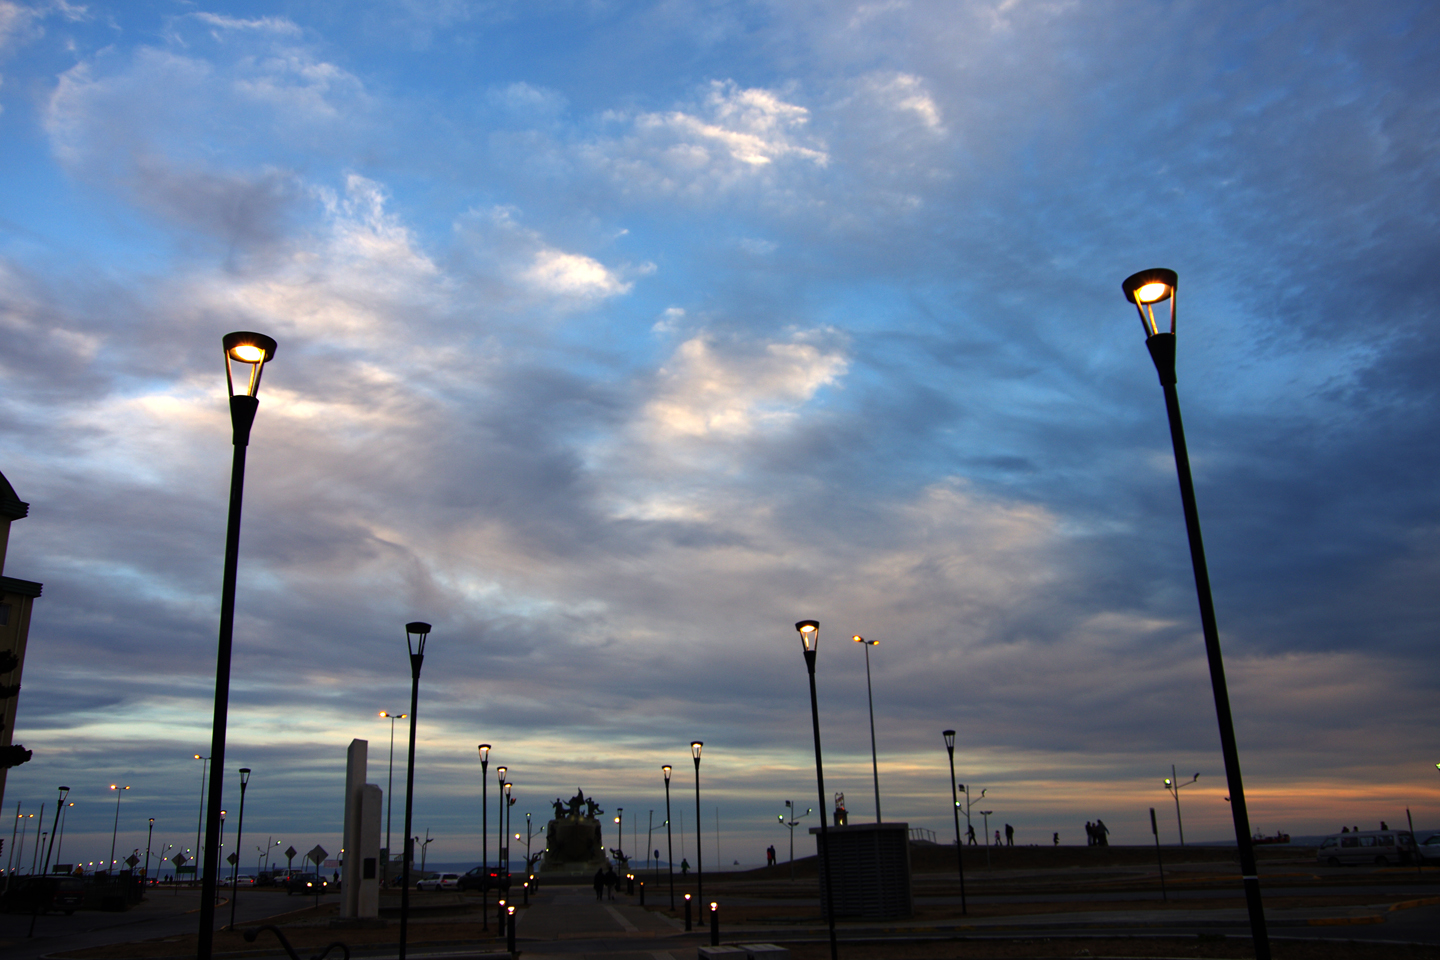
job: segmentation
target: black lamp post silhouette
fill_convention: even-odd
[[[488,758],[492,748],[490,744],[480,744],[477,749],[482,766],[482,880],[481,888],[482,896],[482,921],[483,929],[488,931],[488,893],[489,879],[488,856]]]
[[[959,878],[962,904],[962,914],[968,914],[963,867],[963,854],[964,838],[960,835],[959,824],[959,805],[954,768],[954,756],[955,730],[948,729],[942,732],[949,758],[950,780],[952,791],[952,809],[954,817],[957,851],[957,866]]]
[[[867,678],[867,700],[869,707],[870,737],[872,744],[872,772],[874,787],[877,823],[881,823],[880,795],[878,787],[878,763],[877,759],[873,707],[873,697],[869,656],[869,649],[873,646],[878,645],[879,640],[868,640],[858,635],[853,635],[852,640],[864,646]]]
[[[502,765],[497,767],[497,778],[499,807],[497,809],[497,909],[508,893],[508,887],[504,885],[504,879],[500,867],[504,842],[505,824],[505,815],[504,789],[509,767]],[[498,934],[504,934],[504,913],[501,911],[497,913]]]
[[[695,777],[695,791],[697,838],[697,900],[703,903],[703,827],[701,815],[699,780],[698,775],[703,745],[703,741],[692,741],[690,745],[694,763]]]
[[[1256,960],[1270,960],[1270,949],[1247,810],[1207,566],[1176,386],[1176,298],[1179,277],[1174,270],[1156,268],[1132,274],[1121,285],[1127,300],[1136,306],[1146,335],[1146,345],[1154,362],[1164,393],[1200,611],[1202,629],[1209,666],[1234,825]],[[1156,306],[1169,302],[1169,329],[1163,329],[1164,308],[1157,320]]]
[[[809,682],[814,745],[815,750],[821,831],[820,836],[820,857],[825,887],[825,911],[828,923],[831,959],[838,960],[838,949],[835,928],[835,907],[828,847],[828,821],[826,813],[826,797],[823,776],[823,768],[815,673],[818,642],[819,623],[815,620],[803,620],[794,624],[801,638],[803,655],[809,677]]]
[[[409,715],[409,737],[404,825],[404,848],[402,868],[402,895],[398,959],[405,960],[407,943],[411,865],[414,840],[412,836],[413,798],[416,734],[416,716],[418,705],[418,686],[424,659],[425,648],[431,628],[429,623],[415,621],[405,624],[407,645],[412,677],[412,691]]]
[[[129,790],[130,786],[120,786],[112,783],[110,789],[116,792],[117,802],[114,825],[112,832],[112,848],[109,862],[107,866],[107,871],[114,871],[116,862],[115,857],[116,840],[118,833],[118,821],[121,798],[124,792]]]
[[[393,807],[393,763],[395,722],[399,719],[408,719],[408,714],[401,714],[397,715],[386,711],[379,711],[379,718],[390,720],[390,743],[386,795],[387,810],[386,817],[386,875],[388,879],[388,861],[393,855],[393,849],[391,845],[391,830]]]
[[[507,780],[503,787],[503,793],[504,805],[502,809],[504,816],[505,831],[503,836],[504,874],[507,896],[510,883],[510,809],[516,801],[512,794],[514,783]]]
[[[669,765],[662,765],[662,771],[665,785],[666,807],[667,860],[670,894],[670,910],[675,911],[674,869],[673,858],[673,836],[671,824],[670,785],[673,768]]]
[[[61,815],[67,799],[70,788],[62,785],[58,787],[59,794],[49,842],[42,870],[44,874],[48,875],[50,871],[51,856],[55,846]],[[147,839],[147,873],[148,871],[149,844]],[[153,818],[150,825],[153,831]]]
[[[222,337],[232,425],[233,456],[217,655],[214,712],[212,725],[211,768],[203,860],[204,864],[196,960],[211,960],[219,862],[220,808],[222,797],[233,636],[235,599],[246,452],[258,406],[258,392],[264,365],[273,358],[277,344],[271,337],[251,332],[233,332]],[[248,381],[236,392],[235,364],[248,366]]]
[[[243,823],[246,789],[252,772],[250,768],[239,768],[241,795],[237,824],[235,862],[232,874],[231,908],[230,929],[234,929],[236,907],[238,900],[238,882],[239,854],[242,848],[243,828]]]
[[[210,757],[204,757],[195,753],[192,758],[202,760],[202,774],[199,806],[197,814],[197,828],[196,843],[190,859],[193,879],[199,879],[199,869],[201,865],[201,838],[205,819],[204,814],[208,781],[208,766]],[[175,879],[178,886],[178,866]]]
[[[1181,817],[1179,798],[1179,790],[1198,781],[1199,772],[1195,773],[1191,781],[1183,782],[1178,781],[1175,771],[1175,767],[1172,763],[1172,777],[1163,779],[1163,786],[1173,795],[1177,813],[1177,827],[1181,847],[1185,845],[1183,834],[1183,824]]]

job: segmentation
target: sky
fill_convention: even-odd
[[[1151,266],[1178,271],[1178,378],[1253,829],[1304,835],[1404,821],[1440,828],[1437,746],[1437,300],[1440,296],[1440,9],[1430,3],[682,0],[376,0],[367,4],[0,1],[0,469],[32,508],[13,528],[5,574],[40,582],[15,735],[35,756],[8,778],[6,820],[72,787],[63,856],[89,861],[146,842],[192,848],[211,716],[231,445],[220,337],[235,329],[274,336],[246,469],[225,796],[238,804],[237,767],[251,767],[243,846],[338,844],[346,746],[370,741],[370,780],[387,787],[390,727],[378,711],[408,712],[405,622],[433,623],[419,692],[414,827],[436,861],[479,860],[481,741],[499,763],[539,829],[553,799],[582,789],[643,834],[666,816],[660,765],[675,766],[672,818],[694,856],[693,738],[706,742],[698,780],[709,864],[753,864],[788,841],[777,814],[818,805],[805,669],[794,622],[819,620],[818,697],[827,793],[844,792],[852,821],[875,817],[862,635],[869,639],[882,817],[953,838],[943,729],[956,728],[955,775],[971,789],[976,830],[1014,824],[1018,843],[1082,843],[1084,822],[1101,817],[1122,844],[1179,838],[1165,777],[1178,770],[1186,840],[1234,837],[1163,396],[1121,280]]]

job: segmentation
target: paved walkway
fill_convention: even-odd
[[[693,935],[682,943],[666,943],[670,939],[683,936],[683,924],[634,904],[632,898],[597,900],[589,887],[556,887],[539,890],[517,923],[516,935],[527,960],[550,958],[579,960],[693,960],[695,940]],[[649,949],[636,950],[643,945]]]

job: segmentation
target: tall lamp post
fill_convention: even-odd
[[[1176,386],[1176,295],[1179,277],[1173,270],[1156,268],[1130,275],[1121,285],[1127,300],[1136,306],[1145,331],[1146,343],[1160,379],[1166,404],[1208,660],[1245,893],[1257,960],[1270,960],[1270,949],[1249,823],[1209,579]],[[1169,329],[1162,329],[1163,311],[1157,321],[1155,305],[1169,303]]]
[[[488,892],[489,880],[488,857],[488,757],[492,748],[490,744],[478,744],[478,752],[482,768],[482,883],[481,887],[482,897],[482,919],[483,929],[488,931]]]
[[[414,839],[412,833],[414,767],[416,738],[416,713],[418,706],[418,689],[426,643],[432,626],[426,622],[415,621],[405,624],[407,646],[412,677],[412,691],[409,715],[409,737],[404,825],[404,847],[402,869],[402,896],[398,960],[405,960],[407,941],[411,866]]]
[[[386,796],[387,809],[386,816],[386,869],[385,874],[388,880],[388,862],[394,853],[391,844],[391,833],[393,806],[393,763],[395,722],[399,719],[408,719],[408,714],[401,714],[397,715],[386,711],[379,711],[379,718],[389,719],[391,727],[390,736],[389,762],[388,766]]]
[[[672,773],[672,766],[663,764],[662,769],[665,785],[666,807],[667,858],[670,894],[670,910],[675,911],[674,871],[673,856],[673,836],[671,823],[670,784]]]
[[[499,900],[503,899],[501,893],[508,893],[500,867],[504,842],[505,824],[504,816],[505,812],[504,789],[508,772],[508,766],[502,765],[497,767],[497,781],[499,806],[497,810],[497,867],[496,871],[497,881],[497,936],[504,933],[504,922],[503,911],[499,911]]]
[[[76,804],[72,801],[67,801],[63,806],[59,828],[59,840],[56,846],[56,852],[55,856],[57,864],[63,853],[63,836],[69,809]]]
[[[236,858],[232,878],[230,930],[234,930],[236,906],[238,899],[238,882],[239,854],[242,848],[244,810],[246,790],[251,774],[251,768],[239,768],[241,795],[237,824],[236,843]]]
[[[1181,847],[1185,845],[1183,834],[1183,825],[1181,818],[1179,799],[1179,790],[1185,786],[1190,785],[1198,780],[1199,772],[1195,773],[1191,781],[1180,783],[1176,776],[1174,765],[1172,763],[1172,777],[1164,780],[1163,785],[1174,798],[1177,814],[1177,826]]]
[[[617,826],[617,849],[620,855],[623,855],[623,807],[617,807],[617,814],[614,820]]]
[[[202,771],[200,797],[197,819],[197,830],[195,846],[191,858],[192,868],[195,872],[195,876],[198,880],[198,869],[200,865],[201,838],[204,822],[204,814],[206,797],[208,765],[211,758],[195,754],[192,758],[202,760]],[[178,871],[175,879],[178,885]]]
[[[504,873],[508,898],[508,892],[510,877],[510,809],[516,801],[512,794],[514,783],[508,780],[504,785],[504,806],[503,810],[505,827],[503,852],[504,852],[505,869]]]
[[[697,740],[690,743],[695,773],[695,792],[697,835],[697,900],[703,905],[704,901],[703,890],[703,827],[701,815],[699,783],[699,771],[703,742]]]
[[[870,732],[872,744],[872,773],[874,785],[877,823],[881,823],[880,796],[878,786],[878,763],[877,759],[873,707],[873,694],[871,684],[871,674],[869,656],[869,649],[873,646],[878,645],[879,640],[867,640],[858,635],[853,635],[852,640],[864,646],[867,678],[867,698],[869,709]]]
[[[950,783],[952,790],[952,807],[956,835],[957,857],[957,868],[959,877],[962,905],[962,914],[968,914],[963,867],[963,854],[964,838],[960,835],[959,824],[959,805],[954,768],[954,756],[955,730],[947,728],[942,733],[949,758],[950,778]]]
[[[782,814],[778,818],[781,824],[789,828],[790,847],[789,852],[790,878],[793,882],[795,878],[793,853],[794,829],[798,824],[799,820],[813,812],[813,808],[808,808],[804,814],[796,814],[792,801],[787,800],[783,803],[791,811],[789,820]]]
[[[153,834],[154,818],[148,818],[147,844],[144,875],[148,881],[148,876]],[[48,873],[48,854],[46,872]]]
[[[820,855],[825,887],[825,910],[828,923],[831,960],[838,960],[838,949],[835,927],[835,909],[830,861],[828,854],[828,822],[826,812],[826,797],[823,776],[823,769],[815,673],[819,625],[817,620],[803,620],[794,624],[801,638],[804,659],[809,677],[809,681],[814,745],[816,760],[818,797],[821,828],[820,839]]]
[[[70,788],[62,785],[58,787],[59,794],[48,847],[42,868],[42,872],[47,876],[50,872],[51,856],[55,847],[62,810],[64,809]],[[147,872],[148,868],[149,845],[147,841]],[[153,831],[153,818],[150,824]]]
[[[206,821],[203,880],[200,908],[197,960],[210,960],[212,953],[216,893],[219,868],[219,810],[222,800],[238,556],[246,454],[251,430],[258,408],[258,392],[264,365],[273,358],[277,343],[268,336],[251,332],[232,332],[222,338],[232,425],[233,457],[218,639],[211,754],[213,765],[209,785],[209,809]],[[241,364],[242,381],[248,367],[248,382],[243,385],[241,394],[236,392],[235,364]]]
[[[110,789],[116,792],[117,802],[114,824],[112,831],[112,848],[109,863],[107,867],[107,872],[114,870],[116,840],[118,833],[118,820],[121,798],[124,792],[129,790],[130,786],[120,786],[112,783]]]

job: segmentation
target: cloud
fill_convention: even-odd
[[[792,423],[799,409],[822,387],[837,383],[847,368],[847,359],[837,351],[810,343],[798,334],[787,342],[765,344],[760,351],[742,355],[725,355],[714,342],[701,335],[685,341],[658,374],[659,389],[644,409],[645,431],[656,443],[672,439],[734,438]]]

